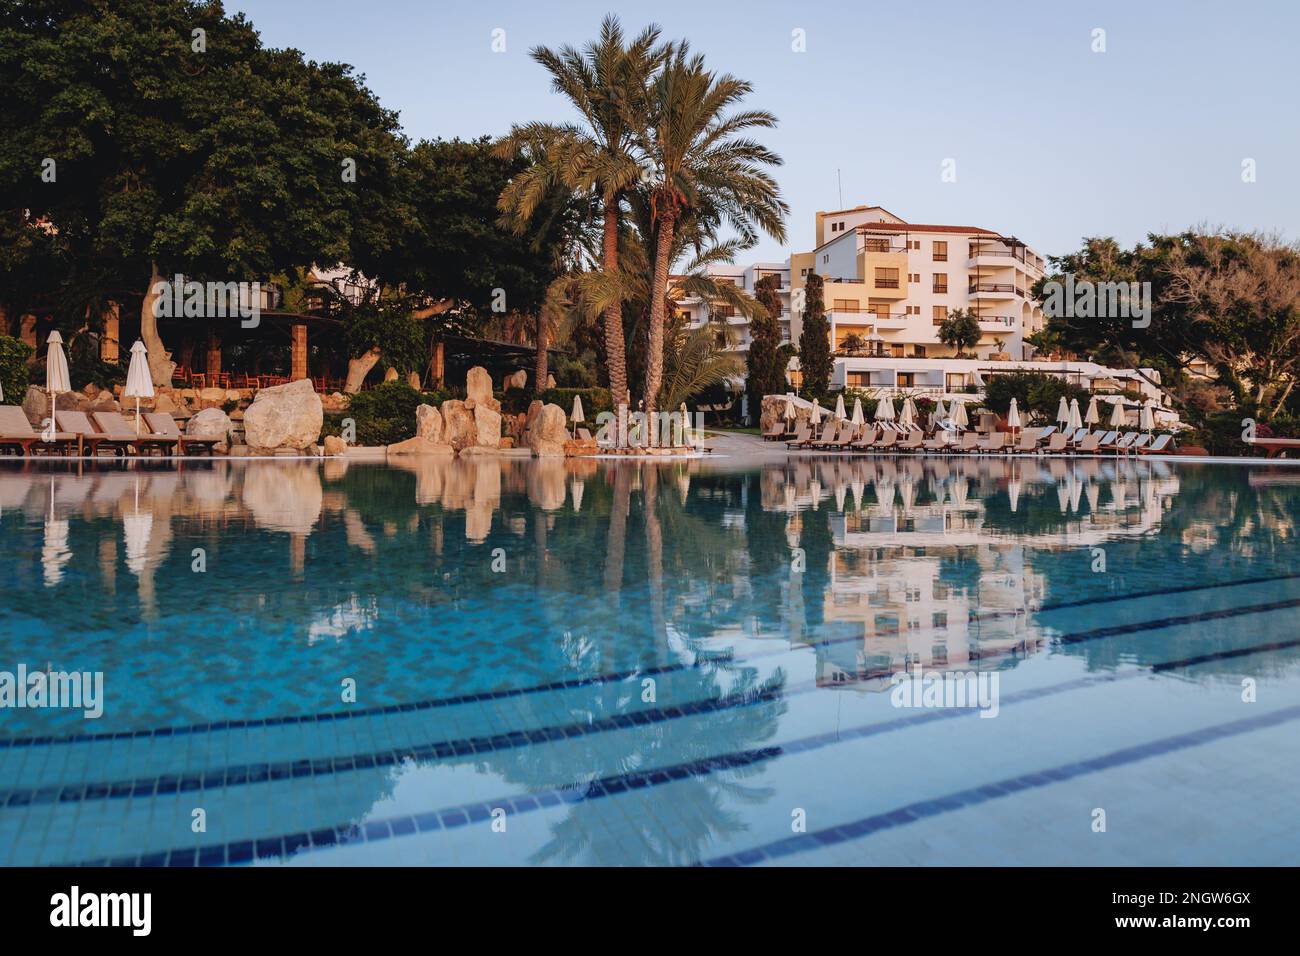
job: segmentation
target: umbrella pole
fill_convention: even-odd
[[[140,431],[140,397],[136,395],[136,414],[135,418],[136,432],[137,437],[139,437]]]

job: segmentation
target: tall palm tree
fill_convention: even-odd
[[[537,46],[530,55],[551,73],[553,89],[567,97],[582,117],[582,125],[533,123],[516,127],[498,146],[499,155],[517,155],[525,149],[546,157],[546,161],[532,165],[509,183],[498,201],[503,215],[519,225],[528,220],[557,182],[575,190],[591,191],[600,198],[603,215],[601,267],[607,282],[617,282],[620,205],[625,192],[642,178],[632,118],[645,115],[647,85],[668,51],[658,45],[660,29],[652,24],[627,43],[619,20],[611,14],[602,21],[600,38],[581,51],[569,45],[556,51]],[[627,376],[621,302],[615,294],[604,308],[603,316],[609,386],[616,406],[628,399]]]
[[[648,416],[654,415],[662,382],[666,303],[676,227],[682,218],[701,205],[711,205],[747,246],[756,243],[758,228],[779,241],[785,241],[784,219],[789,207],[780,197],[777,184],[763,167],[781,165],[781,158],[760,144],[739,134],[751,128],[771,128],[777,119],[766,111],[746,110],[730,113],[731,108],[752,91],[751,85],[728,74],[718,75],[706,70],[702,55],[691,55],[684,41],[674,46],[650,85],[646,123],[638,132],[638,139],[653,167],[650,196],[655,252],[650,303],[644,406]]]

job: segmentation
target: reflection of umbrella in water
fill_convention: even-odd
[[[909,476],[900,483],[899,490],[902,507],[905,513],[911,511],[914,505],[916,497],[916,491],[915,482]]]
[[[843,513],[846,494],[846,485],[842,482],[837,482],[835,490],[836,510]]]
[[[1017,476],[1008,481],[1007,490],[1010,509],[1014,514],[1018,508],[1018,502],[1022,489],[1021,482]]]
[[[585,486],[584,482],[576,478],[570,481],[570,490],[572,498],[574,513],[580,512]]]
[[[1097,511],[1100,488],[1097,483],[1091,481],[1087,483],[1086,492],[1090,512],[1094,513]]]
[[[1070,496],[1068,482],[1061,482],[1057,484],[1059,511],[1063,514],[1068,512]]]
[[[690,486],[690,478],[687,473],[683,472],[677,476],[676,483],[680,500],[683,505],[687,504]]]
[[[147,566],[147,552],[152,530],[153,516],[151,511],[141,514],[139,510],[139,481],[137,477],[134,492],[134,512],[123,517],[127,567],[139,578]]]
[[[968,496],[969,490],[967,477],[964,475],[959,475],[954,477],[951,487],[951,494],[954,505],[960,508],[965,507],[968,501]]]
[[[54,511],[54,483],[51,479],[50,490],[50,513],[45,523],[42,553],[42,565],[45,587],[55,587],[62,579],[64,566],[70,561],[72,554],[68,547],[69,522],[65,519],[56,519]]]
[[[1082,483],[1076,474],[1071,473],[1070,480],[1070,504],[1072,512],[1078,512],[1080,504],[1082,489]]]
[[[796,500],[796,490],[793,482],[787,482],[784,486],[783,490],[785,509],[792,512],[795,510]]]
[[[864,489],[864,482],[859,478],[855,478],[851,483],[851,487],[856,512],[861,510],[862,496]]]

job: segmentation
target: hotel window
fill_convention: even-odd
[[[870,387],[870,372],[848,372],[847,376],[849,387],[858,388]]]
[[[932,307],[932,320],[934,325],[940,325],[948,318],[948,307],[943,305],[937,305]]]
[[[875,267],[875,285],[879,288],[888,288],[895,289],[899,288],[899,270],[896,268]]]
[[[933,261],[947,261],[947,241],[933,241]]]
[[[926,345],[913,345],[913,354],[915,358],[927,358]]]
[[[946,293],[948,290],[947,277],[947,273],[934,273],[932,276],[932,291],[935,293]]]
[[[887,319],[889,316],[889,311],[890,307],[888,303],[873,303],[869,305],[869,311],[878,319]]]
[[[860,311],[860,304],[857,300],[841,299],[833,299],[833,311],[856,313]]]
[[[948,624],[948,616],[946,612],[934,612],[932,616],[932,626],[937,629],[946,629]]]
[[[905,310],[905,314],[910,315],[920,315],[920,306],[906,306]]]
[[[829,262],[829,255],[824,253],[823,258],[823,263],[825,264]]]
[[[864,250],[868,252],[888,252],[890,248],[890,241],[886,238],[868,238],[864,240]]]
[[[908,273],[908,279],[909,283],[920,283],[921,279],[920,274],[916,274]]]
[[[911,249],[920,251],[921,245],[919,240],[914,241],[909,241],[907,246]]]
[[[890,345],[890,353],[891,357],[901,358],[905,357],[905,352],[904,345]],[[899,375],[899,387],[911,387],[911,382],[905,383],[902,381],[906,376],[901,372]]]

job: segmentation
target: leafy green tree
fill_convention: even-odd
[[[1008,412],[1011,399],[1015,398],[1020,412],[1038,421],[1051,421],[1056,417],[1061,397],[1068,402],[1077,398],[1085,407],[1090,398],[1088,391],[1057,376],[1041,372],[1015,370],[990,375],[985,386],[984,406],[1004,417]]]
[[[824,279],[819,275],[810,271],[806,279],[802,327],[799,339],[799,356],[802,375],[803,392],[807,395],[822,397],[829,391],[834,362],[830,341],[830,325],[825,313],[824,300]]]
[[[786,358],[781,349],[781,333],[780,324],[781,302],[777,291],[780,281],[778,276],[768,275],[757,281],[754,296],[763,307],[762,313],[750,323],[751,340],[747,360],[747,373],[746,384],[751,414],[757,417],[761,410],[762,399],[765,395],[780,394],[786,391]]]
[[[30,374],[29,361],[34,351],[31,346],[20,340],[0,334],[0,392],[4,393],[0,401],[6,404],[21,404],[25,398]]]
[[[677,43],[652,81],[648,96],[649,108],[638,131],[639,143],[653,169],[648,186],[653,226],[654,258],[647,330],[647,357],[644,405],[648,415],[655,412],[662,380],[665,322],[675,232],[680,220],[698,205],[710,204],[752,245],[760,228],[777,240],[784,240],[787,207],[766,167],[780,165],[780,156],[743,134],[749,129],[774,127],[776,118],[762,110],[729,111],[753,90],[751,85],[728,74],[717,74],[707,69],[701,55],[691,55],[686,41]]]
[[[159,336],[153,310],[157,280],[181,272],[196,280],[257,281],[287,268],[348,261],[367,266],[395,234],[367,224],[389,222],[404,149],[394,112],[383,109],[347,65],[307,63],[297,51],[265,49],[254,26],[240,14],[227,16],[221,4],[178,0],[119,0],[111,5],[34,0],[0,5],[0,84],[7,93],[0,105],[0,188],[6,210],[30,210],[30,220],[50,225],[76,253],[75,261],[94,265],[101,274],[127,277],[141,296],[141,331],[155,384],[168,383],[174,366]]]
[[[937,333],[938,341],[955,349],[957,358],[964,357],[964,350],[977,346],[982,333],[974,313],[968,310],[958,309],[948,315],[940,325]]]

